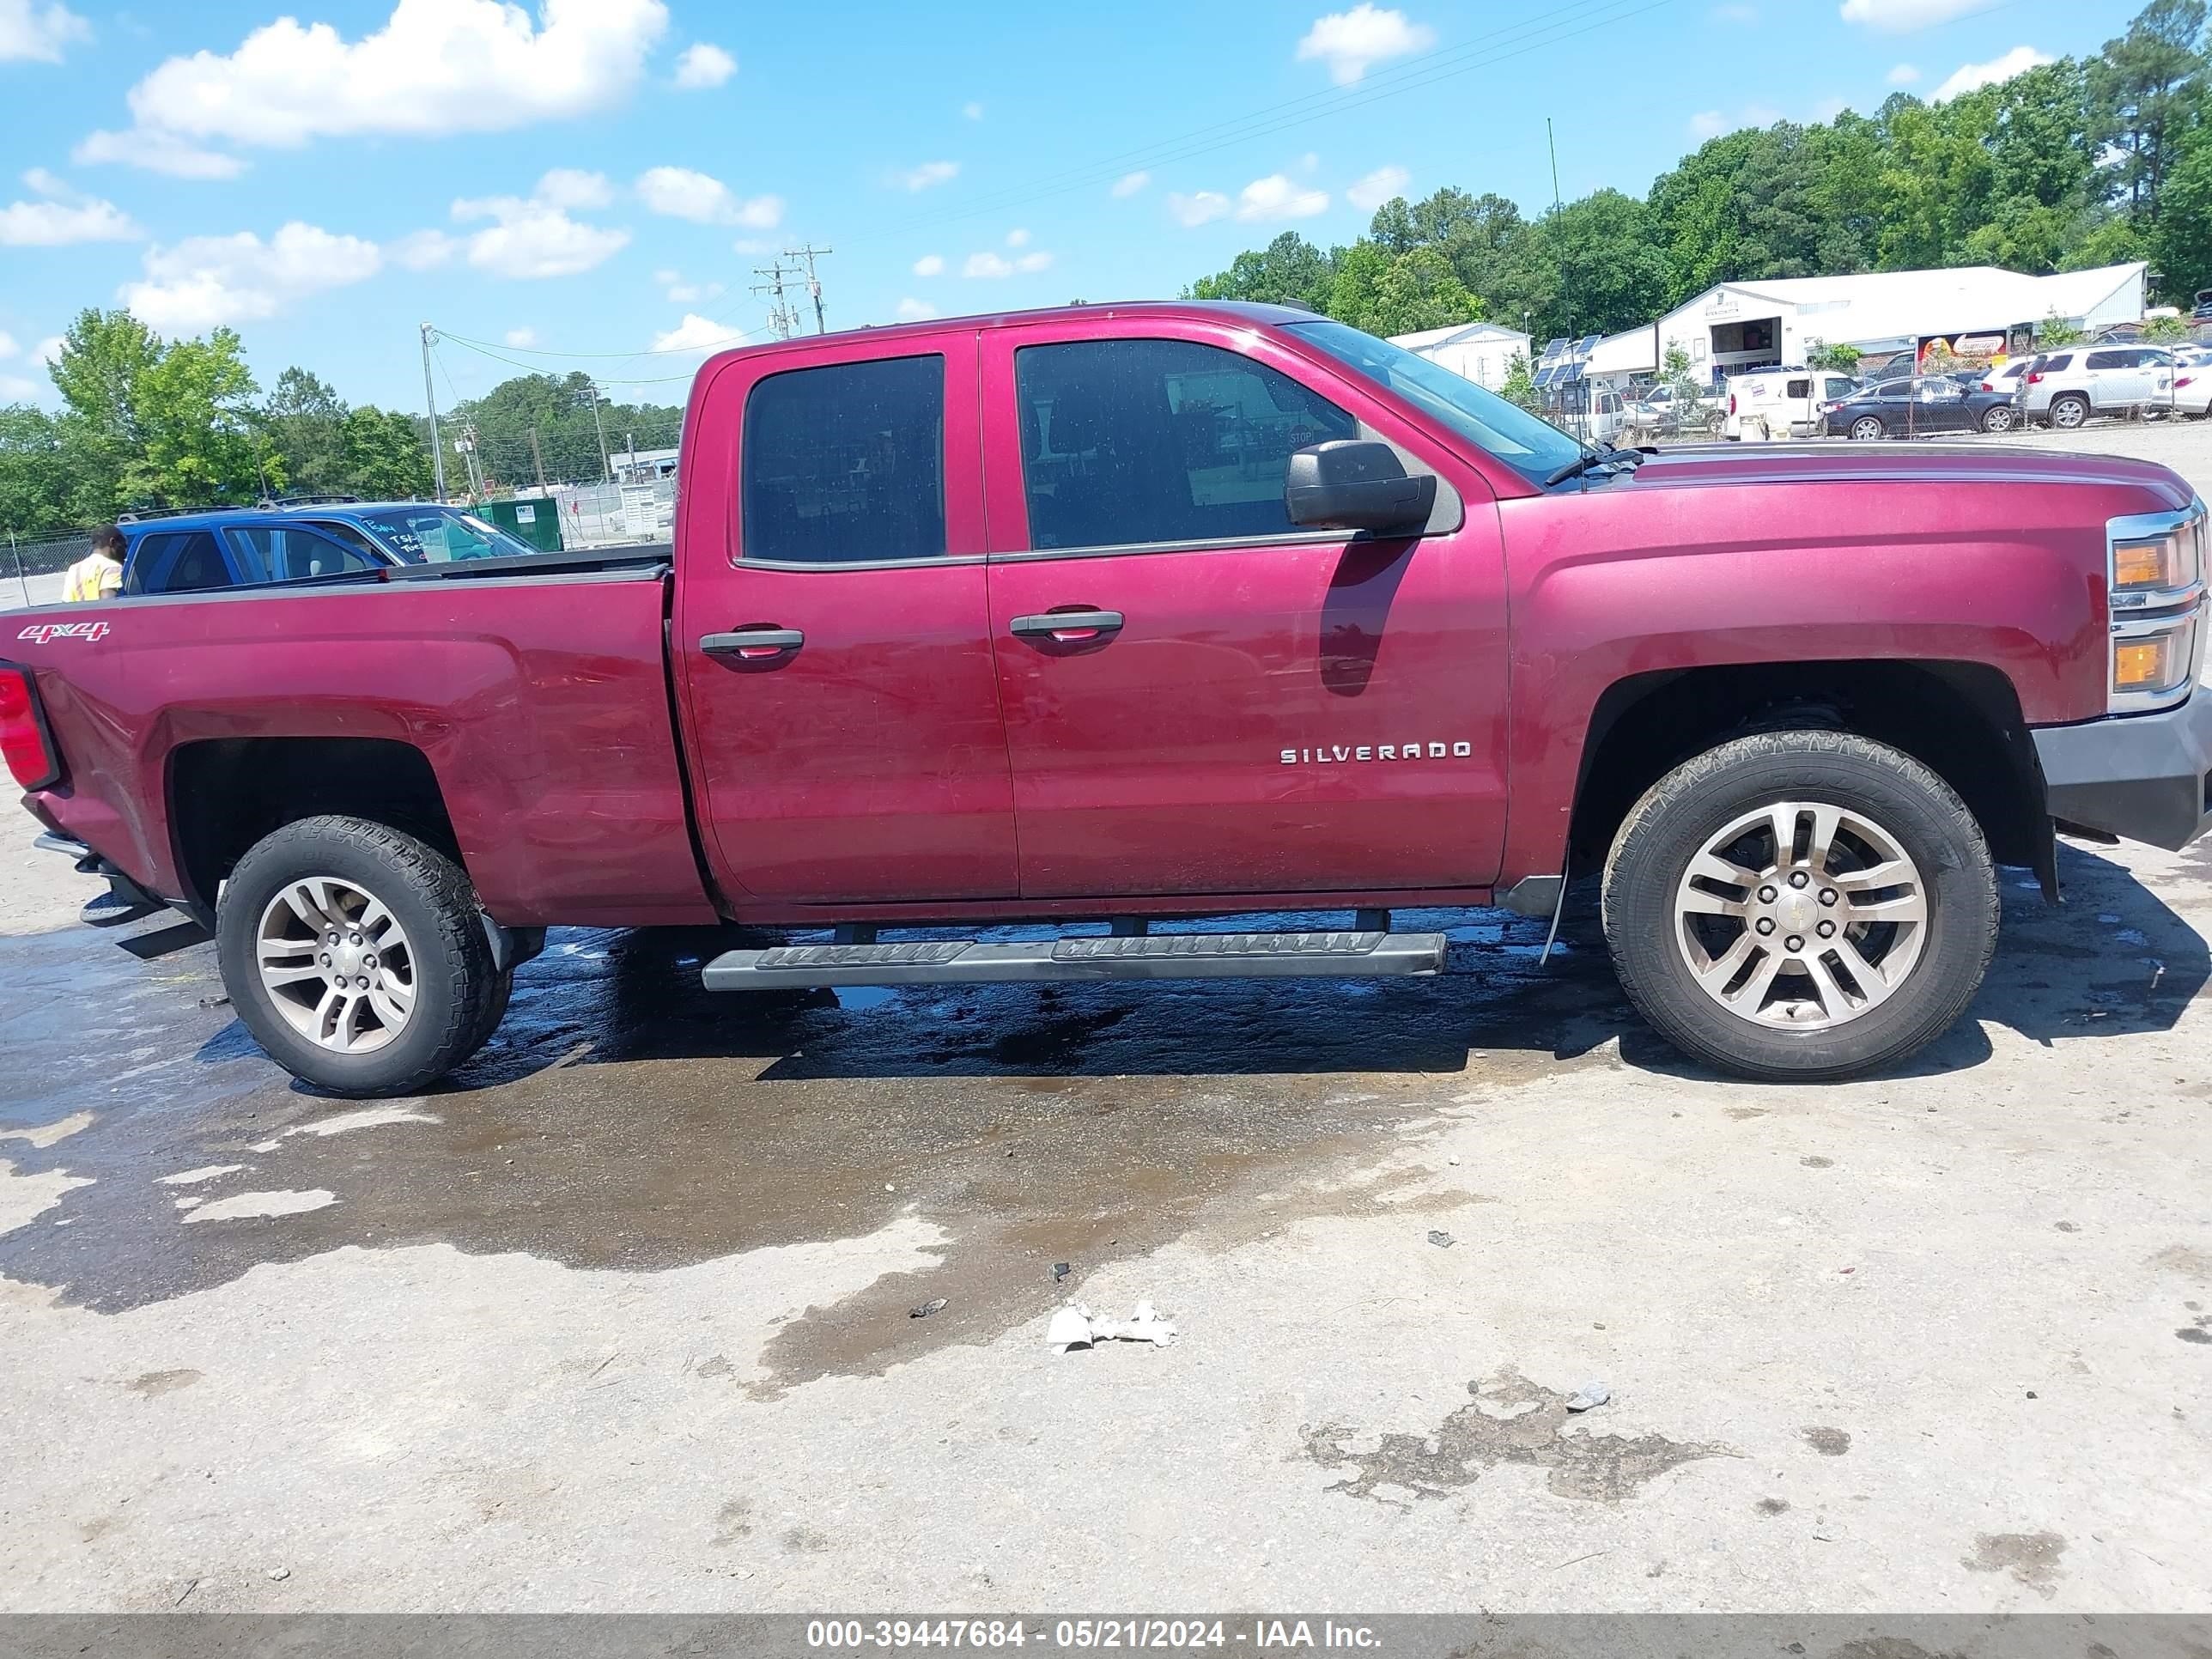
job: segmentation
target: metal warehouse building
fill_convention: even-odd
[[[1720,283],[1650,324],[1607,337],[1591,352],[1588,374],[1616,387],[1657,375],[1671,346],[1684,349],[1696,380],[1717,386],[1725,376],[1761,368],[1802,364],[1819,345],[1850,344],[1869,357],[1920,352],[1939,340],[1957,356],[2001,359],[2029,346],[2034,328],[2051,316],[2085,331],[2138,319],[2144,313],[2146,264],[2139,262],[2038,277],[1987,266]]]

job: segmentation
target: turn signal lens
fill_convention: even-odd
[[[2158,690],[2165,688],[2170,678],[2174,641],[2169,636],[2123,643],[2116,647],[2114,653],[2114,689],[2118,690]]]

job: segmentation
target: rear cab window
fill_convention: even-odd
[[[945,359],[933,354],[816,365],[769,374],[753,385],[746,398],[740,446],[739,555],[744,562],[810,567],[930,562],[946,554],[945,454]]]

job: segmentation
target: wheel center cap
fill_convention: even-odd
[[[1812,925],[1818,915],[1817,905],[1809,895],[1801,891],[1791,891],[1783,896],[1778,905],[1778,916],[1784,926],[1793,932],[1802,932]]]
[[[338,974],[348,978],[358,975],[362,971],[362,960],[365,953],[365,948],[344,942],[332,951],[333,966]]]

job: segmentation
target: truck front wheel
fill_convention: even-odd
[[[1631,1000],[1656,1030],[1692,1056],[1741,1076],[1771,1081],[1844,1078],[1898,1063],[1951,1027],[1973,998],[1996,946],[2000,906],[1992,860],[1980,828],[1957,794],[1929,769],[1899,750],[1852,734],[1809,730],[1756,734],[1730,741],[1678,767],[1655,784],[1627,816],[1612,847],[1604,877],[1604,928],[1618,974]]]
[[[501,987],[470,881],[456,863],[413,836],[356,817],[323,815],[285,824],[248,849],[224,885],[216,918],[219,961],[234,1008],[264,1050],[294,1076],[335,1095],[371,1097],[416,1092],[465,1060],[489,1036]]]

